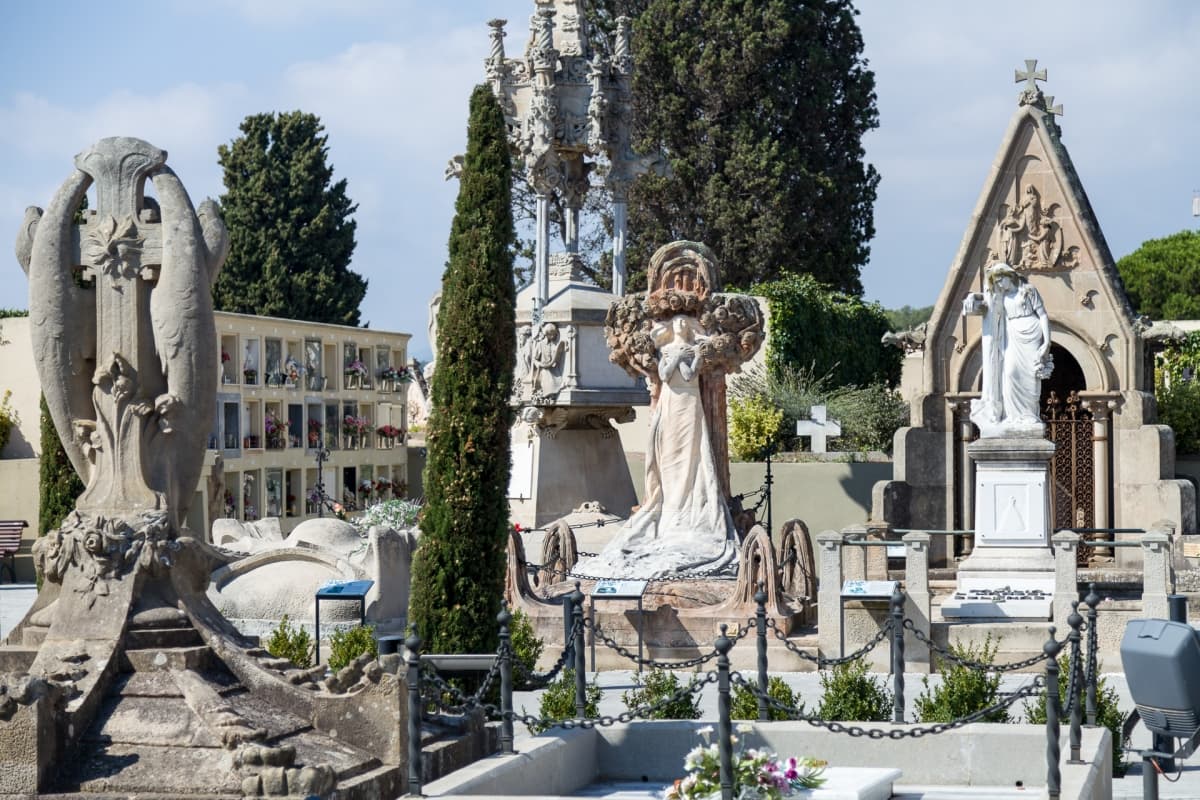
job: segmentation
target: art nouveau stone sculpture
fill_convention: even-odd
[[[763,339],[763,318],[755,300],[746,296],[716,294],[717,278],[714,254],[701,243],[675,242],[660,248],[650,260],[647,295],[633,295],[611,305],[606,326],[612,360],[633,374],[645,376],[651,389],[652,406],[643,503],[601,554],[576,565],[576,573],[609,577],[646,578],[683,573],[719,574],[733,570],[737,562],[736,536],[728,507],[728,465],[725,450],[725,373],[736,370],[757,351]]]
[[[109,138],[84,151],[44,213],[31,208],[17,236],[16,255],[29,277],[32,338],[42,387],[56,430],[86,488],[64,523],[34,544],[34,560],[44,584],[33,607],[3,644],[5,673],[0,675],[0,796],[30,796],[61,788],[126,796],[327,796],[337,785],[337,774],[352,774],[378,796],[394,796],[400,788],[399,754],[404,751],[397,678],[359,665],[355,677],[318,684],[324,670],[301,670],[246,641],[213,607],[204,594],[211,572],[229,559],[189,533],[184,522],[202,470],[205,442],[215,415],[218,353],[210,290],[227,252],[228,236],[210,200],[197,213],[161,149],[134,138]],[[79,225],[76,216],[88,187],[95,186],[95,203]],[[151,691],[125,691],[132,684]]]
[[[1050,342],[1049,321],[1040,295],[1028,281],[1007,264],[997,262],[986,270],[987,294],[971,293],[963,301],[963,315],[983,314],[981,398],[972,402],[970,419],[979,427],[982,437],[1011,436],[1041,436],[1044,429],[1040,416],[1041,381],[1050,376],[1053,365],[1049,354]]]

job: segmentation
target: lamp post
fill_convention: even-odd
[[[315,456],[317,463],[317,482],[315,488],[318,495],[317,508],[318,506],[318,517],[323,519],[323,512],[328,500],[325,490],[323,480],[323,465],[330,457],[330,452],[323,442],[318,445]]]

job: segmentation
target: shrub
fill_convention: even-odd
[[[298,667],[304,669],[312,666],[314,644],[312,638],[306,629],[301,626],[293,627],[285,614],[278,626],[273,630],[266,646],[269,653],[278,658],[286,658]]]
[[[738,684],[734,688],[731,704],[731,718],[737,720],[758,720],[758,700],[756,695],[744,685]],[[779,676],[769,676],[767,690],[768,696],[779,703],[796,708],[802,715],[804,712],[804,704],[800,702],[790,687]],[[769,720],[786,720],[792,718],[782,710],[768,706]]]
[[[528,616],[521,609],[517,609],[512,612],[512,618],[509,624],[510,641],[513,653],[514,663],[514,678],[519,683],[522,676],[533,672],[544,649],[544,643],[537,637],[533,626]]]
[[[642,675],[635,676],[636,688],[622,693],[622,701],[628,710],[632,710],[640,706],[661,703],[683,688],[677,675],[662,669],[655,668]],[[645,718],[650,719],[699,719],[701,713],[694,694],[688,694],[672,700],[650,712]]]
[[[971,714],[993,705],[1000,700],[999,689],[1002,676],[998,673],[982,671],[945,659],[937,663],[943,681],[931,690],[929,676],[922,676],[923,691],[917,698],[915,704],[918,722],[948,722]],[[998,637],[994,642],[990,632],[982,645],[952,645],[950,650],[957,657],[986,664],[994,664],[999,642]],[[1006,708],[984,716],[981,721],[992,722],[1006,722],[1010,719]]]
[[[539,716],[544,719],[558,721],[576,717],[575,696],[575,678],[573,669],[564,668],[558,679],[547,686],[539,701]],[[585,716],[593,718],[599,715],[599,704],[602,698],[602,691],[594,681],[587,685],[585,692]],[[547,729],[549,726],[530,725],[530,731],[535,734]]]
[[[1122,733],[1126,715],[1119,710],[1117,692],[1109,686],[1105,678],[1099,676],[1101,665],[1097,664],[1098,679],[1096,696],[1097,716],[1097,723],[1109,729],[1111,735],[1113,770],[1114,775],[1123,775],[1127,767],[1123,748]],[[1035,702],[1023,704],[1027,723],[1044,725],[1046,721],[1046,699],[1043,693]],[[1069,679],[1069,655],[1064,655],[1059,658],[1059,692],[1062,704],[1065,709],[1067,697],[1067,686]],[[1069,725],[1069,716],[1064,715],[1061,721],[1063,725]]]
[[[371,526],[379,526],[391,528],[398,531],[410,528],[417,523],[421,507],[419,503],[401,499],[391,499],[369,506],[364,512],[354,523],[361,531],[366,532]]]
[[[861,657],[844,664],[837,665],[827,672],[823,672],[820,679],[823,694],[816,715],[822,719],[844,721],[890,721],[892,713],[894,697],[879,678],[867,674],[867,665]]]
[[[730,412],[730,422],[729,431],[731,456],[738,460],[749,461],[762,458],[768,446],[777,441],[783,424],[784,416],[782,409],[773,406],[767,398],[758,395],[749,397],[732,399],[729,406]]]
[[[39,478],[40,490],[38,535],[42,536],[59,527],[68,514],[74,509],[76,500],[83,492],[85,487],[67,456],[46,404],[44,395],[40,399],[41,407],[40,433],[42,450],[39,461]]]
[[[1160,422],[1171,427],[1174,432],[1177,453],[1191,455],[1200,454],[1200,382],[1195,379],[1188,381],[1177,381],[1167,385],[1160,385],[1155,391]]]
[[[909,423],[910,414],[908,405],[897,392],[880,383],[874,383],[863,387],[846,387],[833,391],[825,400],[830,417],[839,421],[842,426],[842,435],[833,441],[833,449],[854,452],[874,451],[891,452],[896,431]]]
[[[364,653],[378,654],[377,646],[373,626],[358,625],[350,628],[335,630],[330,637],[330,653],[327,666],[330,670],[335,672],[343,668]]]
[[[20,423],[19,415],[11,405],[11,400],[12,390],[6,390],[4,394],[3,400],[0,404],[0,451],[4,448],[10,439],[12,428]]]

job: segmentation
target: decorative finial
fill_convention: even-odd
[[[1048,71],[1045,69],[1037,70],[1037,59],[1025,59],[1026,70],[1015,70],[1015,82],[1025,84],[1018,99],[1019,106],[1031,105],[1047,112],[1052,116],[1063,114],[1062,106],[1053,106],[1053,96],[1045,96],[1038,85],[1038,81],[1045,82],[1048,78]]]
[[[1036,83],[1039,80],[1045,82],[1048,78],[1048,73],[1046,69],[1036,70],[1037,59],[1025,59],[1026,71],[1015,70],[1015,82],[1019,83],[1025,81],[1027,85],[1024,90],[1026,92],[1039,92],[1040,90]]]

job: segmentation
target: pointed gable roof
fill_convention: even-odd
[[[1089,391],[1112,391],[1145,388],[1140,328],[1091,205],[1064,143],[1056,117],[1062,112],[1035,82],[1046,79],[1046,70],[1036,70],[1036,61],[1026,61],[1026,70],[1017,72],[1017,81],[1026,83],[935,307],[927,337],[924,383],[925,393],[940,394],[966,391],[972,377],[970,358],[980,339],[978,323],[961,318],[961,302],[968,293],[981,290],[983,270],[996,261],[1005,261],[1024,274],[1043,296],[1053,328],[1053,342],[1068,348],[1089,377]]]

